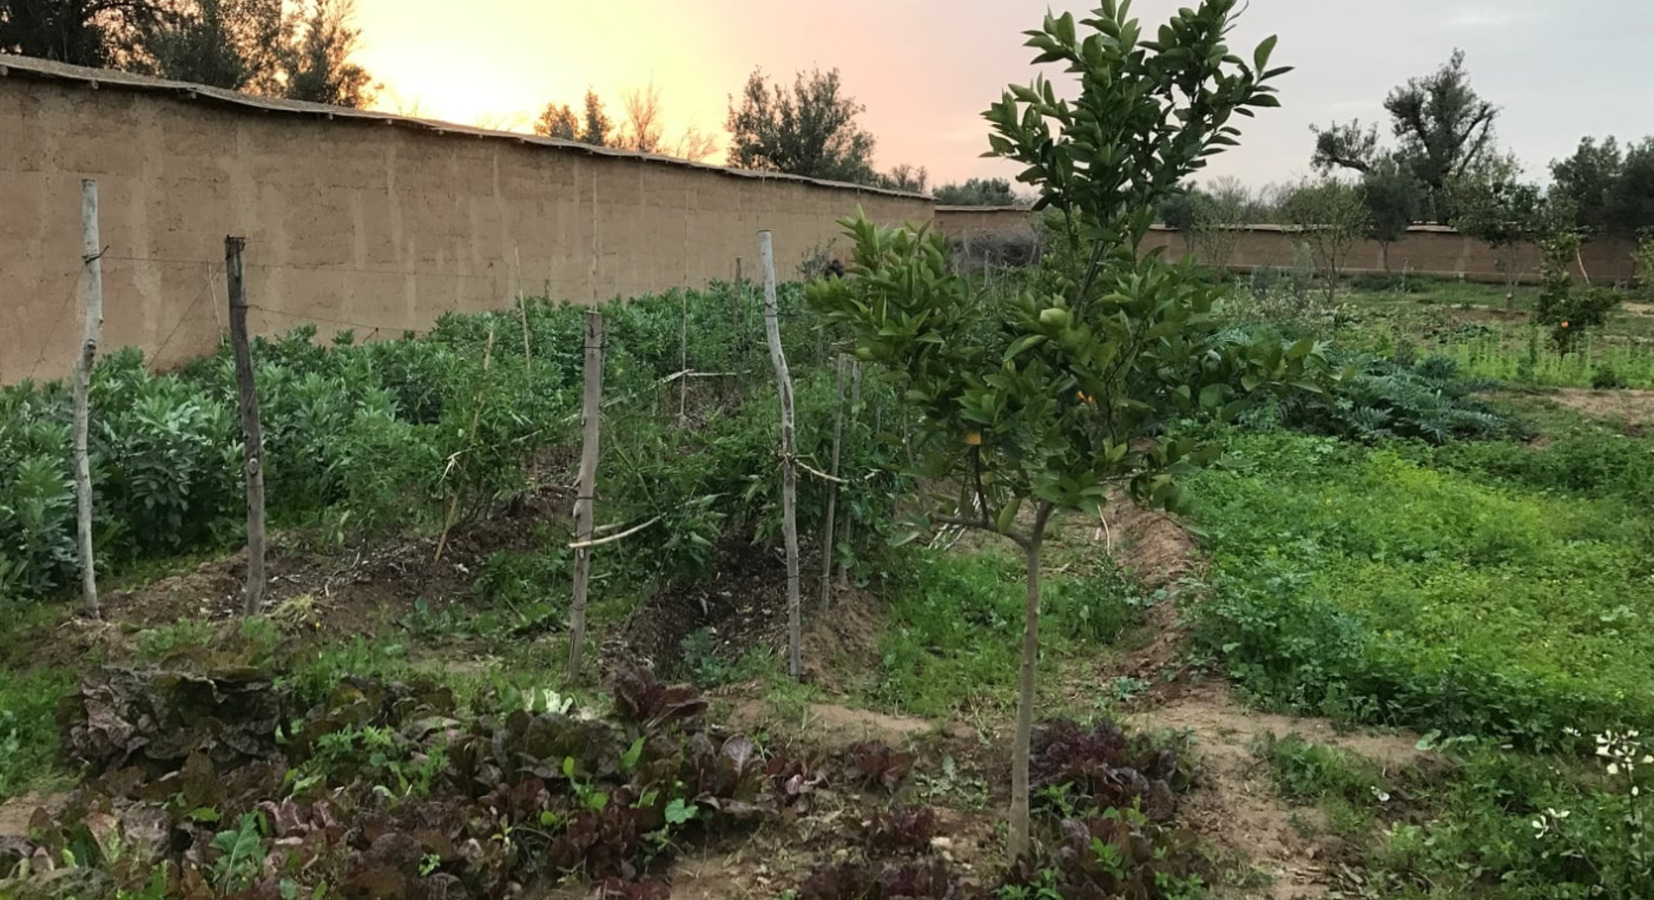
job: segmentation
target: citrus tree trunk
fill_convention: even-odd
[[[1009,836],[1009,851],[1013,860],[1028,852],[1030,845],[1030,795],[1029,772],[1032,727],[1034,715],[1036,675],[1039,651],[1040,580],[1041,558],[1045,527],[1053,508],[1042,503],[1029,539],[1021,545],[1025,555],[1026,575],[1025,618],[1019,678],[1019,691],[1016,730],[1013,754],[1013,773]]]

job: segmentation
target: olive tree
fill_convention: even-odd
[[[811,303],[852,336],[856,356],[875,365],[920,417],[910,439],[918,474],[930,490],[924,525],[954,524],[1002,535],[1020,549],[1026,562],[1026,590],[1009,834],[1013,856],[1029,847],[1029,755],[1037,662],[1042,548],[1054,517],[1063,510],[1098,514],[1116,484],[1144,503],[1176,509],[1185,497],[1177,476],[1215,457],[1218,448],[1177,432],[1180,418],[1238,412],[1248,392],[1297,384],[1311,389],[1325,364],[1313,342],[1244,344],[1219,338],[1211,312],[1223,289],[1207,282],[1189,259],[1174,264],[1141,249],[1158,207],[1213,155],[1236,143],[1235,117],[1278,105],[1268,82],[1287,70],[1267,68],[1275,40],[1267,40],[1245,61],[1224,44],[1234,20],[1236,0],[1205,0],[1146,36],[1125,5],[1108,0],[1088,18],[1047,15],[1041,28],[1027,33],[1038,63],[1060,63],[1080,78],[1078,98],[1065,101],[1044,78],[1010,89],[989,111],[991,154],[1023,164],[1019,180],[1038,189],[1037,205],[1055,224],[1055,239],[1032,286],[1015,293],[983,293],[949,269],[946,241],[926,229],[880,228],[861,216],[844,221],[855,248],[847,277],[811,285]]]

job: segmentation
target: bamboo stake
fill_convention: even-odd
[[[87,616],[94,619],[102,618],[97,589],[92,536],[93,502],[88,443],[90,411],[89,388],[100,335],[102,318],[101,243],[99,229],[97,184],[93,179],[82,180],[83,258],[83,344],[74,385],[74,428],[72,449],[77,506],[77,542],[82,578],[83,599]]]
[[[799,559],[796,511],[796,492],[797,470],[795,441],[793,388],[781,340],[771,231],[759,231],[759,247],[764,277],[765,323],[766,337],[775,371],[781,408],[782,480],[783,526],[787,559],[788,622],[789,640],[788,672],[797,681],[802,675],[801,654],[802,634]]]
[[[859,359],[851,361],[851,388],[850,415],[852,438],[855,434],[855,425],[859,417],[862,394],[862,371]],[[839,590],[849,590],[849,563],[841,563],[839,574]],[[842,541],[848,545],[852,540],[854,520],[847,518],[844,524]]]
[[[266,584],[265,567],[265,508],[262,463],[262,431],[254,371],[249,348],[247,326],[247,302],[242,255],[246,244],[244,237],[226,237],[225,244],[230,329],[244,446],[247,514],[247,578],[244,597],[244,616],[253,617],[261,611]]]
[[[822,571],[820,579],[820,609],[824,612],[830,609],[832,594],[832,573],[834,560],[836,512],[838,488],[836,483],[830,483],[822,548]],[[847,358],[841,354],[837,356],[836,373],[836,395],[830,465],[830,474],[835,480],[839,476],[844,413],[843,407],[846,385]]]
[[[570,620],[569,675],[578,677],[585,637],[590,571],[590,556],[593,545],[593,517],[599,449],[603,378],[604,325],[602,313],[594,309],[586,313],[584,352],[584,385],[582,403],[582,453],[578,479],[578,491],[574,508],[576,528],[574,581]],[[625,534],[604,540],[619,540]]]

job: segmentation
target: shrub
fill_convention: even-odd
[[[1628,388],[1626,380],[1610,365],[1605,363],[1596,367],[1592,374],[1591,387],[1596,390],[1618,390]]]

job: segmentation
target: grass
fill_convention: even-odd
[[[42,668],[27,672],[8,672],[0,684],[0,801],[32,790],[45,789],[67,782],[71,777],[58,758],[58,734],[54,716],[57,700],[73,685],[73,673],[65,670]]]
[[[1537,297],[1537,288],[1525,285],[1516,291],[1515,317],[1506,317],[1503,286],[1428,280],[1415,284],[1416,291],[1354,290],[1342,296],[1352,312],[1338,336],[1340,344],[1390,354],[1407,345],[1455,359],[1466,375],[1538,387],[1591,388],[1601,370],[1611,370],[1628,388],[1654,389],[1654,355],[1647,343],[1654,335],[1654,317],[1622,311],[1612,314],[1605,325],[1584,337],[1570,354],[1561,357],[1551,347],[1546,332],[1529,327],[1527,316]]]
[[[1601,372],[1610,371],[1628,387],[1638,389],[1654,389],[1654,352],[1640,344],[1628,343],[1622,338],[1599,335],[1589,336],[1568,356],[1560,356],[1550,349],[1546,337],[1528,334],[1530,328],[1510,328],[1471,340],[1447,344],[1440,350],[1460,363],[1466,373],[1472,376],[1534,386],[1592,388]]]
[[[1269,733],[1254,750],[1257,755],[1270,764],[1277,788],[1286,798],[1305,803],[1338,797],[1351,802],[1371,804],[1389,790],[1377,766],[1357,754],[1307,741],[1294,732],[1280,739]]]
[[[1649,579],[1650,521],[1647,511],[1607,488],[1592,497],[1524,484],[1522,471],[1494,481],[1465,453],[1454,467],[1432,468],[1393,449],[1373,449],[1285,433],[1237,436],[1231,447],[1246,469],[1208,472],[1197,479],[1197,518],[1212,538],[1215,596],[1202,610],[1201,638],[1227,657],[1231,673],[1244,687],[1287,707],[1336,717],[1404,724],[1456,734],[1495,734],[1544,748],[1560,741],[1563,727],[1602,728],[1654,717],[1654,634],[1640,623],[1654,605],[1654,580]]]
[[[889,624],[879,643],[882,656],[880,680],[873,692],[874,702],[908,713],[941,718],[963,710],[1007,710],[1014,705],[1025,595],[1022,559],[991,550],[977,554],[930,552],[916,553],[908,570],[891,587]],[[1042,582],[1042,650],[1048,658],[1098,652],[1120,639],[1141,617],[1142,602],[1131,585],[1110,567],[1078,572],[1054,572]]]

